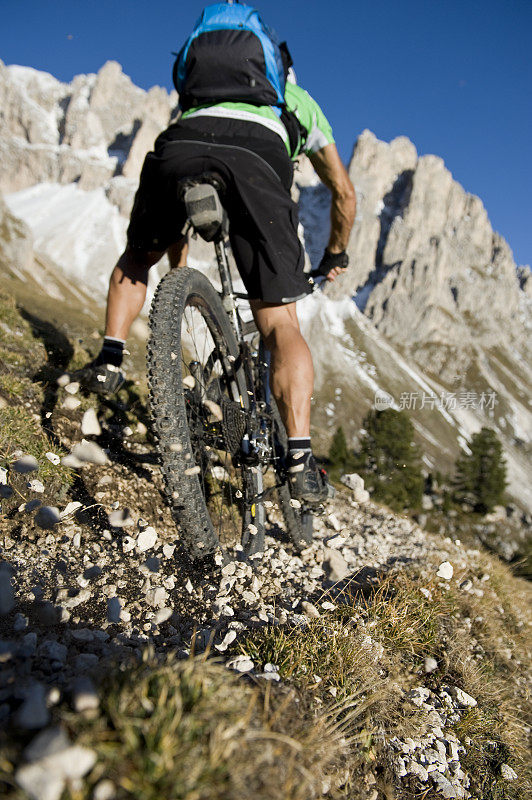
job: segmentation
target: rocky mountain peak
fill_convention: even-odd
[[[422,367],[438,375],[447,377],[467,369],[477,347],[502,347],[521,354],[527,350],[532,318],[511,251],[505,240],[493,230],[481,200],[465,191],[449,172],[441,158],[431,155],[419,157],[413,144],[406,137],[399,137],[388,144],[380,141],[368,130],[357,139],[349,170],[357,191],[358,201],[357,218],[349,247],[351,265],[346,275],[329,288],[330,297],[354,296],[359,306],[383,334],[409,352]]]

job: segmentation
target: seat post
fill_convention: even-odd
[[[241,323],[237,309],[228,260],[227,256],[225,239],[222,235],[219,239],[215,240],[215,250],[222,287],[222,303],[225,310],[230,316],[238,340],[242,337]]]

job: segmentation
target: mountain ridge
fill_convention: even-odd
[[[349,246],[351,265],[347,273],[330,287],[300,304],[299,314],[310,341],[317,373],[314,414],[316,439],[324,449],[336,425],[344,424],[350,439],[355,439],[364,413],[375,403],[375,393],[385,392],[399,408],[411,394],[422,408],[409,407],[426,454],[426,469],[451,470],[458,451],[467,447],[468,437],[486,423],[502,438],[509,465],[512,495],[527,508],[532,508],[530,453],[532,372],[528,369],[530,347],[531,283],[524,267],[517,271],[507,243],[493,232],[481,201],[462,190],[437,156],[418,156],[414,145],[404,136],[385,144],[367,130],[358,137],[349,169],[359,197],[357,218]],[[0,66],[0,99],[7,111],[0,121],[2,160],[0,190],[6,192],[8,207],[31,227],[37,251],[58,265],[68,279],[78,281],[103,300],[107,276],[124,243],[127,220],[144,154],[170,119],[178,98],[155,86],[149,93],[135,87],[115,62],[108,62],[96,75],[78,76],[68,85],[28,68]],[[304,158],[295,179],[307,248],[315,262],[320,254],[328,233],[328,194]],[[192,241],[190,264],[212,274],[212,249],[202,242]],[[481,398],[495,394],[497,402],[493,407],[478,407]],[[325,335],[315,336],[319,319]],[[447,408],[454,394],[455,408]]]

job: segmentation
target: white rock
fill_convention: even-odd
[[[96,786],[93,793],[93,800],[113,800],[116,796],[116,788],[112,781],[106,779],[102,779]]]
[[[517,773],[507,764],[503,763],[500,768],[501,774],[503,779],[512,781],[517,779],[518,777]]]
[[[84,412],[81,424],[81,430],[83,435],[87,436],[91,435],[98,436],[101,434],[101,428],[95,409],[91,407]]]
[[[410,760],[406,766],[408,774],[412,774],[419,778],[419,780],[425,783],[428,781],[429,774],[425,767],[415,761]]]
[[[240,655],[227,662],[227,667],[241,673],[252,671],[254,668],[254,663],[248,656],[244,655]]]
[[[424,664],[424,668],[426,673],[431,673],[438,669],[438,662],[432,657],[426,657],[425,660]]]
[[[156,613],[153,620],[156,625],[160,625],[167,621],[171,617],[173,612],[172,608],[162,607]]]
[[[81,402],[78,398],[71,396],[67,396],[62,403],[62,407],[70,411],[76,410],[81,404]]]
[[[365,489],[358,489],[354,491],[353,496],[355,501],[360,504],[364,504],[368,502],[370,498],[370,493]]]
[[[60,515],[57,507],[45,506],[41,506],[35,515],[34,519],[36,524],[43,529],[52,529],[60,520]]]
[[[324,555],[323,568],[325,571],[329,580],[334,583],[338,582],[346,578],[351,572],[351,571],[346,561],[340,552],[331,548],[324,548]]]
[[[97,443],[83,439],[80,443],[76,444],[72,449],[72,456],[73,456],[84,464],[106,465],[109,462],[107,456],[103,450]]]
[[[46,452],[45,455],[48,460],[54,465],[59,465],[61,460],[60,456],[52,452]]]
[[[154,547],[157,542],[158,536],[156,531],[153,527],[149,526],[139,532],[136,543],[137,550],[140,552],[145,552],[150,549]]]
[[[215,646],[216,649],[221,652],[226,652],[227,648],[236,638],[237,634],[235,630],[230,630],[225,636],[221,643]]]
[[[82,507],[82,503],[78,501],[70,501],[66,506],[64,510],[60,512],[60,517],[62,519],[74,513]]]
[[[146,601],[151,607],[158,608],[163,608],[169,595],[167,591],[162,587],[157,587],[150,590],[146,594]]]
[[[28,488],[32,491],[36,493],[43,493],[44,491],[44,485],[41,481],[37,479],[34,479],[28,482]]]
[[[172,558],[173,555],[176,547],[175,545],[165,544],[164,543],[163,548],[162,547],[164,557],[168,559]]]
[[[474,698],[458,687],[453,686],[449,688],[451,694],[456,700],[459,705],[463,707],[473,707],[477,706],[477,702],[475,698]]]
[[[129,536],[125,536],[122,540],[122,551],[125,553],[129,552],[135,549],[136,545],[136,540]]]
[[[13,463],[12,468],[15,472],[22,474],[26,474],[30,472],[35,471],[39,469],[39,465],[37,460],[34,456],[28,455],[24,455],[19,458]]]
[[[301,605],[304,613],[308,618],[319,618],[320,614],[319,610],[310,602],[306,601],[302,601]]]
[[[71,395],[76,395],[79,390],[79,386],[80,386],[79,382],[74,381],[69,383],[64,386],[64,388],[67,393]]]
[[[82,777],[91,770],[97,759],[95,751],[79,746],[73,746],[33,762],[20,768],[16,773],[15,778],[16,782],[29,796],[33,800],[59,800],[67,782],[76,780]]]
[[[327,518],[327,522],[334,530],[338,532],[340,531],[342,527],[337,517],[334,513],[330,513]]]
[[[436,786],[438,793],[442,795],[446,800],[450,800],[457,797],[456,791],[451,782],[441,773],[437,771],[431,771],[431,778]]]
[[[453,572],[454,572],[452,564],[447,561],[445,561],[440,564],[436,574],[439,577],[446,580],[451,580],[453,576]]]
[[[430,690],[425,687],[421,686],[412,689],[408,694],[409,699],[417,706],[420,707],[427,701],[430,696]]]
[[[360,489],[364,489],[364,481],[362,477],[356,473],[342,475],[340,479],[342,483],[352,490]]]
[[[328,548],[332,548],[336,549],[340,547],[345,544],[346,540],[345,536],[337,535],[327,539],[326,543]]]

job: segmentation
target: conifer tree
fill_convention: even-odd
[[[343,429],[340,425],[337,429],[332,439],[328,455],[329,460],[333,466],[345,469],[349,458],[349,456],[345,434]]]
[[[366,486],[372,488],[372,497],[376,500],[384,502],[396,510],[419,507],[423,491],[423,481],[418,449],[413,440],[414,428],[407,414],[393,409],[378,410],[372,409],[365,417],[363,423],[365,433],[362,439],[357,465],[365,480]]]
[[[477,433],[473,434],[470,444],[471,453],[458,458],[456,464],[456,476],[454,480],[454,493],[456,501],[469,504],[475,512],[486,513],[492,510],[494,506],[502,503],[505,489],[507,485],[506,478],[506,466],[503,456],[501,443],[492,429],[484,427]]]

